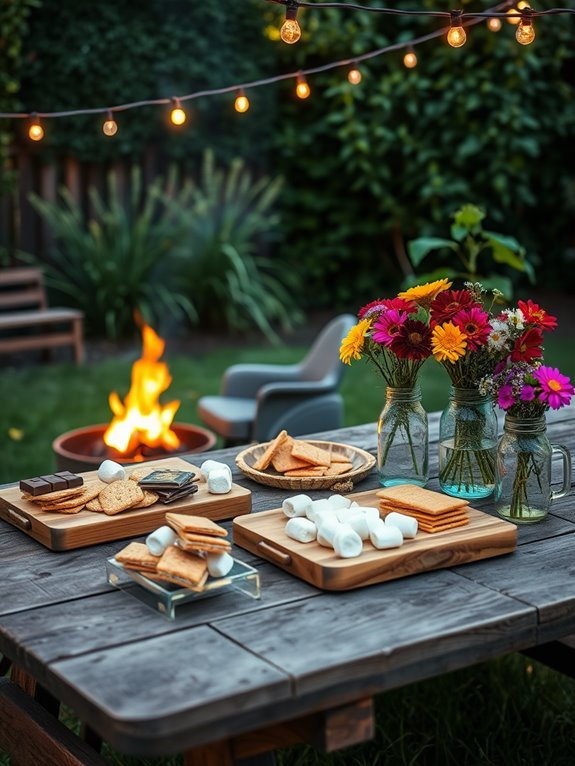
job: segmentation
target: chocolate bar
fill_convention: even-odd
[[[19,481],[20,490],[34,496],[50,493],[51,492],[73,488],[83,485],[83,478],[68,471],[41,476]]]
[[[198,484],[194,483],[190,483],[179,489],[173,490],[162,490],[155,489],[154,491],[159,497],[160,502],[164,504],[168,504],[187,496],[193,494],[198,491]]]
[[[190,483],[195,476],[193,472],[166,469],[154,471],[142,479],[137,483],[143,488],[154,490],[172,490],[179,489]]]

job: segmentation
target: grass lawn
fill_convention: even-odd
[[[454,766],[488,764],[494,766],[571,766],[573,759],[572,744],[575,733],[575,683],[518,655],[514,655],[388,693],[377,700],[378,727],[375,742],[326,757],[302,746],[287,751],[279,758],[279,766]],[[53,470],[51,439],[68,429],[110,420],[107,395],[113,388],[123,397],[127,391],[132,359],[115,359],[80,368],[70,365],[47,365],[0,372],[0,483]],[[222,349],[203,356],[168,358],[174,380],[167,394],[182,401],[177,421],[197,423],[196,404],[199,395],[218,392],[222,372],[233,362],[264,362],[288,363],[300,359],[305,350],[297,348]],[[342,389],[346,404],[346,425],[375,421],[384,401],[384,386],[369,366],[357,362],[347,372]],[[429,411],[441,408],[447,399],[448,378],[438,365],[427,363],[422,380],[423,402]],[[546,361],[575,379],[575,364],[568,339],[548,339]],[[175,766],[182,763],[181,758],[154,760],[127,758],[107,749],[103,755],[112,763],[122,766],[150,765]],[[8,758],[0,753],[0,766],[8,765]]]

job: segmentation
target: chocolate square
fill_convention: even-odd
[[[53,491],[50,483],[39,477],[34,477],[29,479],[20,481],[19,486],[20,490],[28,493],[33,496],[44,494]]]
[[[69,471],[64,471],[53,474],[56,476],[63,478],[67,483],[67,488],[75,488],[83,485],[83,478],[80,476]]]
[[[65,479],[54,474],[44,475],[38,477],[47,482],[51,485],[52,491],[57,491],[64,490],[68,488],[68,484]]]
[[[181,488],[173,490],[159,490],[157,489],[153,490],[159,497],[160,502],[164,504],[168,504],[187,496],[195,493],[199,490],[198,484],[193,483],[189,483]]]

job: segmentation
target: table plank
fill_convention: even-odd
[[[458,664],[463,656],[485,658],[531,644],[535,638],[536,610],[501,595],[492,589],[469,587],[470,581],[443,570],[350,592],[327,594],[260,613],[255,619],[241,615],[212,623],[221,633],[292,675],[296,694],[305,694],[327,686],[354,683],[360,678],[372,678],[425,658],[432,668],[446,670]]]

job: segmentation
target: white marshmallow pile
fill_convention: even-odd
[[[288,519],[285,529],[287,535],[298,542],[307,543],[315,541],[323,547],[332,548],[340,558],[354,558],[360,556],[363,551],[363,542],[369,540],[374,547],[381,550],[399,547],[403,544],[405,538],[414,538],[417,533],[418,524],[416,519],[393,511],[384,520],[380,518],[379,508],[362,506],[341,495],[333,495],[327,499],[314,500],[303,493],[283,500],[282,509]]]
[[[208,492],[212,494],[226,494],[230,492],[232,487],[232,476],[231,471],[228,465],[224,463],[212,460],[205,460],[200,467],[201,478],[207,482]]]

